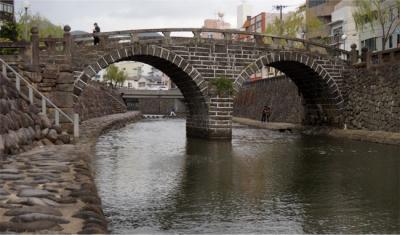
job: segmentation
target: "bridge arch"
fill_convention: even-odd
[[[186,127],[188,135],[199,136],[207,135],[208,123],[208,107],[207,103],[208,83],[197,70],[181,56],[168,49],[155,45],[143,45],[137,44],[125,47],[113,49],[108,51],[94,61],[87,63],[80,75],[75,79],[74,88],[74,95],[79,96],[85,88],[89,79],[90,79],[103,69],[107,68],[111,64],[123,61],[130,61],[141,62],[153,66],[166,74],[177,86],[180,90],[185,100],[188,111],[186,123]]]
[[[244,82],[249,80],[250,76],[260,71],[263,66],[273,67],[281,71],[295,83],[304,100],[306,115],[304,124],[313,124],[324,123],[332,125],[341,125],[340,111],[344,108],[344,99],[342,93],[342,76],[341,72],[345,66],[338,61],[333,61],[327,57],[319,56],[314,56],[305,52],[281,51],[283,52],[269,52],[263,55],[253,62],[244,68],[235,80],[234,85],[237,92],[240,90]]]

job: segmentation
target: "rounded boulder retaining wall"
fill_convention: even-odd
[[[0,215],[0,232],[58,233],[77,234],[108,233],[107,220],[103,213],[100,197],[98,195],[92,168],[92,160],[94,156],[94,147],[98,137],[109,130],[122,127],[126,124],[141,119],[141,114],[137,112],[131,112],[90,119],[81,124],[81,138],[76,145],[57,145],[35,148],[27,152],[5,158],[0,158]]]

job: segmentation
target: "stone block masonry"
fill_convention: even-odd
[[[74,111],[80,115],[80,119],[83,120],[119,113],[123,113],[127,111],[127,108],[123,100],[117,90],[107,86],[101,83],[93,81],[89,81],[87,86],[83,93],[79,97],[74,105]]]
[[[342,114],[343,122],[348,129],[370,131],[400,132],[400,65],[391,64],[378,66],[367,69],[362,67],[344,70],[343,75],[343,80],[344,110]],[[270,105],[272,109],[271,121],[278,122],[301,123],[304,118],[304,109],[302,99],[295,84],[285,77],[280,78],[266,79],[247,83],[239,93],[235,100],[234,111],[235,116],[259,120],[261,116],[261,112],[263,105]]]
[[[0,75],[0,155],[11,154],[16,154],[30,149],[35,146],[51,145],[69,143],[70,141],[70,136],[59,127],[54,125],[48,118],[48,117],[39,113],[39,109],[35,105],[30,105],[27,101],[20,97],[18,92],[15,88],[15,85],[11,83],[6,79]]]
[[[280,76],[274,78],[266,79],[245,83],[241,90],[239,92],[234,101],[234,108],[233,115],[236,117],[242,117],[256,120],[260,120],[262,110],[265,105],[270,106],[272,110],[270,121],[274,122],[297,123],[302,123],[304,120],[304,113],[303,100],[299,93],[297,86],[288,78],[285,76]]]
[[[345,81],[345,86],[346,108],[344,114],[345,122],[348,128],[355,129],[361,129],[375,131],[400,132],[400,64],[395,65],[383,65],[369,69],[359,68],[353,70],[349,70],[344,73]]]

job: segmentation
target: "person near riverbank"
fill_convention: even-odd
[[[267,122],[270,122],[270,118],[272,113],[272,111],[271,107],[267,106],[267,110],[266,119]]]
[[[262,109],[262,113],[261,122],[266,122],[267,116],[267,110],[268,112],[267,106],[264,106],[263,111]]]
[[[100,39],[98,35],[96,34],[99,33],[100,33],[100,28],[97,23],[94,23],[93,36],[94,41],[94,45],[98,45],[100,41]]]
[[[170,116],[169,114],[170,117],[175,117],[176,115],[175,110],[173,107],[170,112]]]

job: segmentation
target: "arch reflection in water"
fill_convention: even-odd
[[[95,161],[96,177],[105,212],[111,221],[111,228],[113,233],[147,233],[166,232],[189,233],[362,233],[370,232],[381,233],[399,232],[400,191],[399,160],[400,147],[396,147],[318,137],[307,137],[295,134],[280,133],[240,126],[234,126],[233,143],[192,139],[185,138],[185,122],[181,120],[164,120],[139,122],[101,137],[97,145],[97,157]]]

